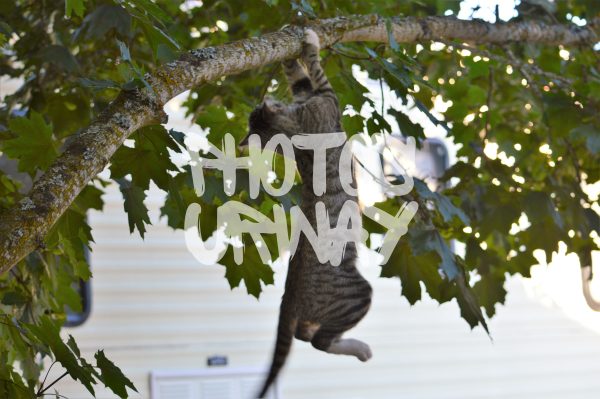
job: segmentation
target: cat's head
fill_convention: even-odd
[[[291,106],[282,102],[267,97],[263,102],[252,111],[249,117],[249,130],[248,134],[238,145],[243,146],[248,145],[248,140],[251,135],[256,134],[261,138],[261,146],[263,147],[274,135],[282,133],[290,136],[298,132],[298,127],[295,113]]]

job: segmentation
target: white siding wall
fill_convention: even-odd
[[[363,271],[371,280],[375,290],[373,309],[351,335],[370,343],[375,357],[365,365],[353,358],[328,355],[315,350],[308,344],[297,341],[281,380],[283,398],[429,398],[433,399],[526,398],[600,398],[600,336],[566,317],[561,310],[544,306],[527,295],[520,280],[511,280],[507,304],[489,324],[495,341],[490,341],[481,328],[471,332],[453,304],[439,306],[428,299],[411,308],[400,296],[398,280],[377,279],[378,267],[366,267]],[[205,366],[207,357],[216,354],[228,355],[230,367],[266,366],[270,358],[285,270],[276,270],[276,285],[267,287],[259,301],[245,293],[245,287],[230,291],[221,266],[201,267],[187,251],[181,232],[175,233],[162,222],[151,226],[144,241],[129,233],[119,193],[113,189],[107,197],[105,213],[93,213],[90,218],[96,242],[92,256],[93,273],[93,310],[90,318],[83,326],[66,331],[75,336],[82,350],[91,357],[95,350],[103,348],[134,382],[140,392],[136,397],[149,398],[149,372],[154,369],[197,369]],[[73,399],[90,397],[78,384],[66,379],[57,386],[61,394]],[[103,391],[97,397],[112,398],[112,393]],[[150,205],[155,222],[158,214],[157,207]]]

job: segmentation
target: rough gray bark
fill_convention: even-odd
[[[88,127],[84,129],[71,140],[70,144],[52,166],[35,183],[28,195],[15,207],[0,215],[0,273],[6,272],[17,262],[41,245],[46,234],[68,207],[85,185],[105,167],[114,153],[132,132],[148,124],[164,122],[163,104],[182,92],[206,82],[300,55],[303,32],[299,27],[289,27],[284,30],[220,46],[193,50],[178,60],[165,65],[146,77],[154,91],[145,89],[137,92],[122,92],[112,104]],[[393,18],[393,31],[397,42],[404,43],[433,40],[457,40],[462,42],[500,44],[519,42],[571,45],[590,45],[597,38],[593,29],[544,24],[538,21],[492,24],[476,21],[466,21],[448,17],[407,18]],[[366,41],[387,42],[387,32],[385,20],[375,15],[336,18],[314,22],[310,25],[318,34],[324,47],[340,42]]]

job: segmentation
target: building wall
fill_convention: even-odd
[[[281,380],[283,398],[405,398],[409,399],[554,398],[597,398],[600,393],[600,335],[570,319],[557,307],[545,306],[527,294],[521,279],[510,280],[508,302],[490,323],[493,341],[479,328],[473,331],[459,317],[457,306],[453,303],[440,306],[428,299],[411,308],[401,296],[398,280],[377,278],[378,266],[364,266],[361,271],[372,281],[375,293],[372,311],[349,335],[367,341],[371,346],[375,357],[364,364],[353,358],[323,354],[300,340],[296,342]],[[93,270],[93,307],[90,319],[82,326],[64,331],[75,336],[81,349],[91,358],[95,350],[103,348],[134,382],[140,392],[131,397],[149,398],[149,373],[153,370],[197,369],[205,367],[207,357],[216,354],[228,356],[230,367],[266,367],[270,359],[285,271],[276,268],[276,286],[268,286],[259,300],[247,295],[244,288],[230,290],[222,266],[202,267],[187,253],[182,232],[174,232],[158,219],[157,202],[149,201],[153,223],[144,240],[130,234],[118,190],[110,189],[105,212],[90,214],[95,241],[91,258]],[[72,399],[91,397],[79,384],[65,379],[57,387],[60,393]],[[109,391],[100,391],[97,398],[114,398]]]

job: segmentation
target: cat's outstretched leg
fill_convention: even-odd
[[[320,48],[320,43],[318,35],[311,29],[306,29],[304,32],[304,45],[302,55],[302,61],[307,67],[309,76],[312,82],[315,93],[322,95],[328,95],[336,99],[336,96],[331,85],[328,80],[320,64],[319,54]]]
[[[337,354],[351,355],[356,356],[360,360],[364,362],[368,360],[372,357],[372,353],[369,345],[359,340],[350,338],[340,339],[332,342],[327,350],[328,353]]]
[[[341,334],[331,329],[323,328],[323,327],[317,331],[310,343],[317,349],[333,354],[351,355],[356,357],[363,362],[369,360],[372,356],[371,348],[364,342],[354,339],[344,339],[340,338]]]

